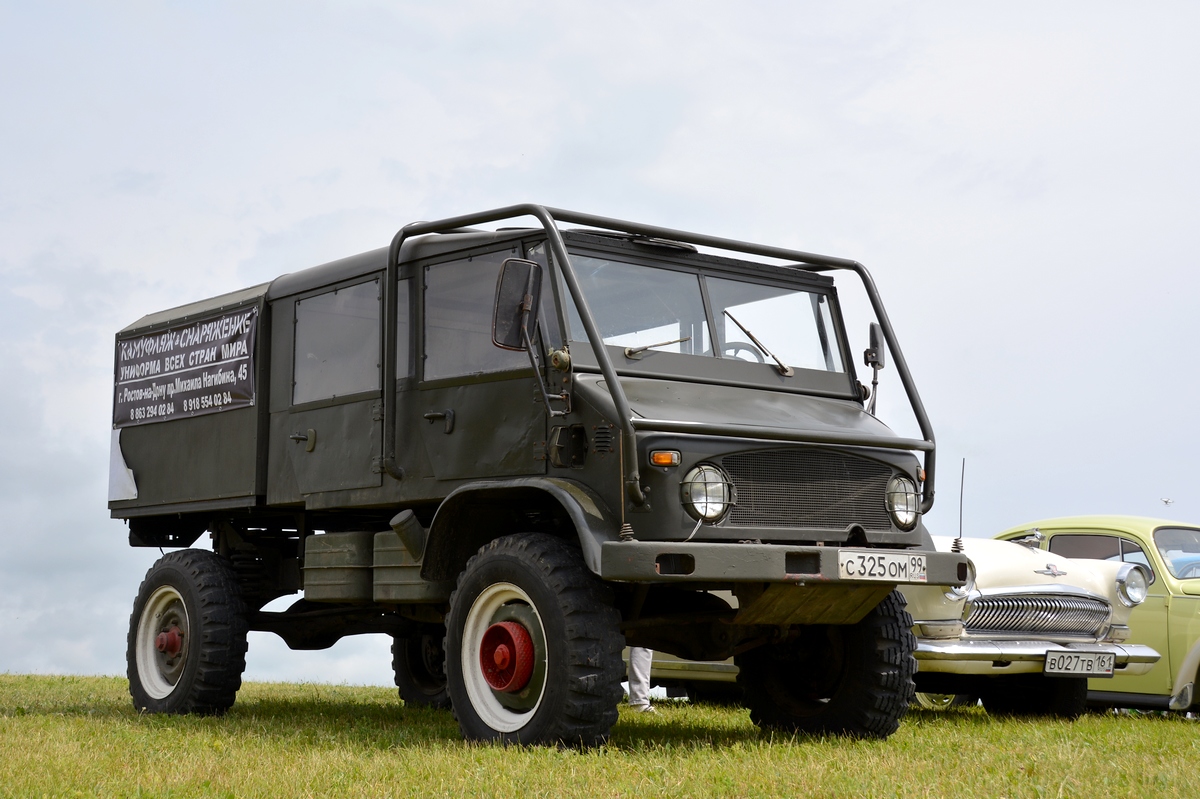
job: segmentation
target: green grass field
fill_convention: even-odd
[[[910,713],[898,733],[885,743],[761,735],[742,710],[664,702],[656,716],[623,712],[607,747],[585,752],[539,748],[509,748],[463,743],[451,713],[403,708],[392,690],[307,684],[246,684],[232,712],[221,718],[139,716],[133,711],[124,679],[0,675],[0,796],[304,797],[465,796],[524,797],[732,796],[1200,797],[1200,724],[1180,717],[1091,715],[1073,723],[994,720],[978,709]]]

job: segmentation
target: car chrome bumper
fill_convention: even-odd
[[[1094,652],[1112,652],[1115,657],[1116,673],[1122,675],[1138,675],[1146,673],[1162,657],[1157,651],[1145,645],[1104,643],[1086,644],[1059,644],[1047,641],[971,640],[940,641],[919,638],[915,656],[919,662],[919,671],[970,674],[1007,674],[1041,672],[1048,652],[1079,650]]]

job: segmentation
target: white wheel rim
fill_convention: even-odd
[[[461,650],[461,667],[466,691],[472,707],[486,725],[497,732],[510,733],[522,729],[536,713],[544,696],[546,679],[542,680],[535,705],[527,710],[517,711],[503,705],[487,682],[480,665],[480,653],[484,634],[493,622],[498,611],[506,605],[517,603],[527,606],[537,619],[539,630],[528,630],[533,638],[544,638],[542,621],[535,605],[526,592],[512,583],[494,583],[479,594],[468,611],[463,630]],[[545,669],[548,676],[549,663]]]
[[[157,588],[146,602],[139,620],[135,642],[135,654],[138,678],[144,691],[153,699],[163,699],[174,691],[186,663],[189,648],[190,626],[186,607],[180,594],[174,587],[168,585]],[[182,633],[182,647],[174,658],[157,650],[156,641],[158,634],[166,631],[176,625]]]

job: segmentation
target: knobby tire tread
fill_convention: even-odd
[[[237,577],[229,560],[207,550],[185,549],[167,553],[152,566],[141,584],[131,619],[128,640],[128,677],[131,683],[136,677],[135,638],[142,608],[152,588],[158,586],[159,573],[173,569],[181,573],[190,581],[198,602],[199,618],[189,622],[192,638],[188,658],[197,658],[197,668],[189,685],[181,686],[186,691],[164,712],[180,714],[217,715],[225,713],[234,703],[241,684],[247,650],[248,610],[242,597]],[[140,705],[135,696],[135,704],[142,712],[150,709]]]
[[[612,592],[586,566],[578,549],[553,536],[537,532],[501,537],[486,544],[468,562],[450,599],[451,609],[456,606],[463,577],[488,560],[506,555],[514,557],[533,569],[558,598],[562,611],[567,642],[567,689],[562,711],[532,743],[562,744],[586,747],[599,746],[606,742],[611,728],[617,721],[624,667],[621,655],[625,640],[619,631],[620,615],[613,605]]]
[[[880,739],[886,738],[896,731],[916,693],[914,680],[916,639],[911,630],[912,619],[899,592],[893,591],[847,633],[852,636],[864,636],[873,646],[873,658],[869,656],[859,663],[847,662],[844,666],[839,694],[822,710],[810,715],[792,715],[768,687],[761,654],[748,658],[738,681],[753,722],[763,730]]]

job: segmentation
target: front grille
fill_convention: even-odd
[[[888,531],[893,528],[884,504],[886,486],[892,470],[884,464],[835,452],[813,449],[760,450],[723,457],[723,464],[737,492],[736,504],[731,510],[729,523],[734,526],[808,528],[844,530],[852,525],[861,525],[865,530]]]
[[[1097,636],[1110,617],[1110,606],[1106,601],[1081,597],[1046,595],[1020,595],[1022,596],[981,597],[975,601],[965,624],[967,634],[1012,633],[1046,635],[1078,635]]]

